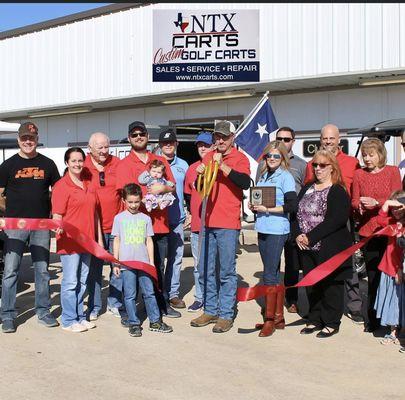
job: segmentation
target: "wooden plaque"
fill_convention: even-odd
[[[262,187],[254,186],[250,188],[250,202],[254,205],[262,205],[268,208],[276,207],[276,187]]]

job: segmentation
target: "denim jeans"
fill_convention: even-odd
[[[288,238],[288,234],[281,235],[271,234],[265,234],[258,232],[258,245],[260,254],[263,264],[264,268],[263,277],[263,281],[265,285],[276,285],[280,284],[280,261],[283,248]]]
[[[62,310],[61,319],[63,327],[67,327],[77,322],[80,322],[85,319],[84,306],[84,298],[91,259],[91,254],[83,253],[79,254],[60,255],[63,272],[61,287],[61,302]]]
[[[202,302],[202,292],[201,287],[199,282],[198,261],[198,245],[199,233],[195,232],[191,232],[191,239],[190,237],[192,254],[194,261],[194,274],[195,292],[194,296],[196,301]]]
[[[102,276],[104,261],[93,256],[92,257],[87,284],[87,288],[89,296],[88,301],[88,314],[100,314],[102,306],[102,298],[101,294],[102,282]],[[121,277],[117,277],[112,273],[112,269],[110,265],[109,290],[109,295],[107,301],[108,306],[111,308],[118,308],[122,307],[122,281]],[[104,247],[109,253],[113,254],[113,236],[109,233],[104,233]]]
[[[211,228],[205,228],[203,235],[203,247],[199,265],[199,278],[200,284],[203,289],[203,294],[204,312],[210,315],[217,315],[221,318],[229,320],[234,318],[234,309],[236,298],[237,285],[236,262],[236,253],[238,240],[240,231],[235,229]],[[218,252],[219,258],[219,271],[218,271],[216,259]],[[217,282],[217,273],[219,276],[219,282]]]
[[[49,263],[50,231],[5,230],[7,237],[5,244],[4,271],[2,285],[2,311],[1,316],[2,320],[13,320],[17,317],[16,304],[16,297],[18,274],[26,242],[29,240],[29,246],[35,273],[35,307],[37,316],[41,318],[50,313],[50,303],[49,282],[50,278],[48,269]]]
[[[170,231],[168,237],[168,247],[167,262],[165,274],[165,282],[166,290],[168,294],[168,298],[171,299],[175,297],[179,297],[180,279],[181,268],[182,264],[182,260],[184,252],[184,234],[183,223],[179,223],[178,225],[170,225]]]
[[[154,287],[151,279],[147,274],[140,271],[126,269],[122,269],[121,273],[124,291],[124,300],[126,309],[128,316],[128,321],[130,324],[139,325],[140,321],[137,315],[136,310],[137,284],[138,283],[141,290],[144,301],[147,314],[150,322],[153,323],[160,320],[160,312],[154,292]]]

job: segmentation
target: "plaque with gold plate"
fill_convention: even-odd
[[[256,206],[261,205],[265,206],[267,208],[272,208],[276,206],[276,187],[269,186],[265,187],[254,186],[250,188],[250,200],[251,204]]]

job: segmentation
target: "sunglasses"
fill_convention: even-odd
[[[269,158],[273,158],[277,160],[280,160],[281,159],[281,155],[279,154],[275,154],[269,153],[264,156],[265,159]]]
[[[293,140],[292,138],[282,137],[276,137],[277,142],[278,141],[282,141],[286,143],[288,143],[292,141]]]
[[[312,163],[312,166],[315,170],[319,165],[319,168],[323,169],[327,167],[326,166],[330,165],[332,164],[322,163]]]
[[[105,173],[104,171],[100,171],[99,174],[99,182],[100,186],[105,186]]]
[[[130,138],[145,137],[147,136],[147,133],[145,132],[139,132],[135,133],[130,133],[129,136]]]

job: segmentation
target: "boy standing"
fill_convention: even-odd
[[[140,186],[132,183],[124,186],[122,190],[122,197],[126,210],[115,216],[112,229],[113,243],[113,253],[115,258],[121,261],[139,261],[154,264],[154,256],[152,236],[153,232],[151,218],[145,214],[138,211],[141,204],[142,194]],[[149,330],[164,333],[169,333],[173,331],[171,327],[162,322],[159,309],[154,292],[153,284],[151,279],[145,272],[125,268],[116,264],[113,268],[113,273],[117,276],[122,275],[125,307],[128,315],[129,335],[138,337],[142,335],[141,324],[136,312],[137,280],[142,291],[148,317],[150,322],[149,326]]]

